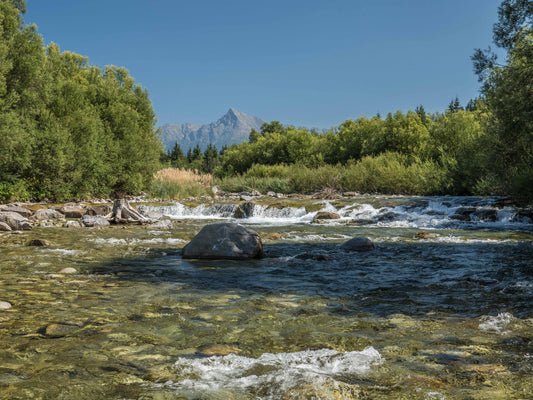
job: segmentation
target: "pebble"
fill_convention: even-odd
[[[11,303],[10,303],[6,301],[0,301],[0,310],[6,310],[12,307]]]
[[[66,267],[59,271],[60,274],[74,274],[78,272],[75,268],[70,267]]]

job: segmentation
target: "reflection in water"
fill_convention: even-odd
[[[305,203],[265,216],[268,207],[253,209],[259,214],[243,220],[263,235],[278,232],[282,239],[264,240],[267,258],[247,262],[182,260],[179,249],[209,220],[204,216],[175,223],[171,231],[142,228],[91,230],[42,229],[17,235],[0,235],[0,301],[10,301],[12,308],[0,311],[0,398],[166,399],[171,398],[323,398],[451,399],[527,398],[533,385],[532,349],[533,319],[532,227],[524,215],[484,199],[375,198],[371,203],[352,202],[311,204],[314,209],[333,208],[342,218],[314,225]],[[370,236],[376,244],[376,250],[364,253],[345,253],[338,244],[356,235]],[[53,243],[49,248],[28,247],[24,244],[39,236]],[[431,237],[417,238],[415,232],[427,227],[431,220]],[[469,220],[453,219],[460,212],[470,214]],[[480,209],[488,220],[481,221],[473,214]],[[65,267],[76,268],[73,274],[59,273]],[[224,205],[228,219],[235,205]]]

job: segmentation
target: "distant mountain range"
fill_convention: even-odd
[[[242,142],[248,139],[251,129],[259,131],[261,126],[265,121],[259,118],[248,115],[232,108],[230,108],[226,114],[218,120],[209,124],[191,124],[187,123],[181,124],[166,124],[161,127],[161,139],[164,146],[165,150],[171,150],[177,141],[184,153],[199,144],[203,152],[210,143],[215,145],[219,151],[223,146]]]

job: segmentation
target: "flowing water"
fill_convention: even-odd
[[[464,198],[363,197],[335,201],[297,200],[241,205],[241,219],[233,218],[239,205],[226,203],[197,205],[137,206],[147,214],[159,213],[172,220],[170,227],[116,227],[101,229],[38,228],[26,233],[0,235],[0,301],[11,302],[12,308],[0,310],[0,399],[505,399],[533,399],[533,214],[506,206],[500,199]],[[262,236],[266,258],[249,261],[205,261],[181,259],[180,250],[205,224],[223,220],[238,222],[257,231]],[[343,252],[338,246],[353,236],[371,237],[377,249],[362,253]],[[340,218],[312,223],[317,211],[336,212]],[[49,247],[30,247],[26,244],[33,238],[48,239]],[[75,268],[76,273],[61,272],[66,267]]]

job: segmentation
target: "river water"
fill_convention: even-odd
[[[29,232],[0,235],[0,301],[8,301],[13,307],[0,311],[0,399],[533,399],[533,226],[530,213],[519,211],[494,198],[361,197],[333,201],[311,200],[279,200],[244,206],[243,218],[233,219],[238,204],[224,203],[196,205],[137,206],[146,214],[160,213],[171,220],[170,227],[116,227],[100,229],[37,228]],[[257,231],[262,236],[266,258],[249,262],[182,260],[179,250],[206,224],[223,220],[237,222]],[[345,252],[338,246],[353,236],[371,237],[376,250],[362,253]],[[339,219],[312,222],[318,211],[335,212]],[[26,246],[34,238],[47,239],[52,245],[38,248]],[[61,272],[66,267],[77,270],[73,273]]]

